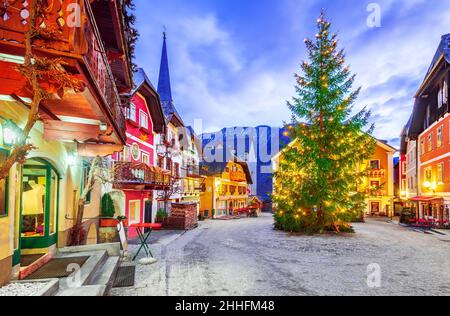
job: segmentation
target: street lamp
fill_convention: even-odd
[[[17,143],[18,143],[20,136],[20,129],[12,120],[8,119],[4,119],[2,124],[3,144],[6,146],[10,147]]]
[[[77,165],[78,160],[77,153],[73,152],[69,152],[66,159],[68,166],[74,167],[73,166]]]

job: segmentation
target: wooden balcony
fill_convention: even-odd
[[[52,58],[63,58],[65,71],[81,79],[86,87],[83,92],[64,91],[64,95],[55,92],[43,105],[46,111],[42,117],[44,121],[49,121],[53,123],[46,126],[46,138],[61,140],[77,140],[81,142],[114,143],[125,143],[125,117],[121,99],[116,86],[116,80],[111,69],[106,50],[93,14],[89,0],[70,0],[66,1],[49,1],[45,16],[39,26],[57,35],[50,39],[35,41],[34,46],[35,55]],[[33,0],[27,0],[29,5],[25,6],[26,1],[15,1],[11,6],[6,20],[4,14],[0,19],[0,52],[12,56],[24,56],[24,49],[25,33],[28,27],[29,18],[25,18],[24,10],[29,9]],[[21,97],[30,97],[25,79],[18,77],[14,64],[1,62],[2,69],[7,69],[0,77],[0,94],[9,95],[17,95]],[[79,129],[85,133],[79,138],[73,138],[73,125],[64,132],[64,127],[67,122],[79,124]],[[73,12],[70,8],[73,4],[77,4],[81,10],[80,25],[74,27]],[[100,130],[92,129],[92,125],[99,125],[106,124],[109,128]],[[51,127],[56,125],[60,128],[56,130]],[[5,81],[12,83],[4,85]]]
[[[115,162],[114,167],[114,186],[116,189],[143,190],[169,190],[172,184],[170,174],[157,167],[152,167],[142,163],[122,162]]]
[[[372,169],[368,171],[368,177],[373,178],[384,178],[386,174],[386,170],[382,169]]]

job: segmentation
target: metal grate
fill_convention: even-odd
[[[60,258],[54,259],[49,262],[40,268],[35,272],[26,278],[26,280],[33,280],[53,278],[64,278],[69,276],[73,273],[73,269],[68,271],[69,264],[70,265],[76,264],[82,267],[90,257],[75,257],[71,258]]]
[[[38,254],[36,255],[22,255],[20,258],[20,263],[21,267],[26,267],[37,261],[45,255],[43,254]]]
[[[115,288],[130,287],[134,286],[135,280],[135,271],[136,267],[134,266],[125,266],[123,267],[119,267],[116,276],[113,286]]]

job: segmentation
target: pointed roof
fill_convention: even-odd
[[[442,36],[440,43],[438,47],[424,79],[418,91],[414,97],[418,97],[423,91],[426,86],[430,80],[434,76],[432,76],[440,63],[441,60],[445,60],[450,65],[450,33]]]
[[[163,110],[158,93],[156,91],[152,83],[146,74],[143,68],[138,68],[134,74],[133,79],[135,87],[131,94],[132,96],[138,92],[142,94],[145,98],[148,106],[148,110],[151,116],[152,120],[154,124],[154,130],[158,133],[162,133],[165,129],[166,122]]]
[[[161,60],[159,78],[158,83],[158,87],[157,91],[160,96],[161,102],[167,121],[171,122],[174,117],[178,120],[177,124],[181,126],[185,126],[179,114],[174,105],[171,88],[170,73],[169,68],[167,48],[167,35],[165,31],[163,34],[163,43]]]
[[[159,77],[158,86],[158,92],[162,102],[173,102],[171,87],[169,67],[168,60],[167,45],[166,41],[167,37],[165,31],[163,34],[163,44],[161,60]]]

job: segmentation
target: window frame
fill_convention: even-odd
[[[437,165],[437,181],[438,185],[443,185],[445,182],[445,167],[443,162],[438,164]]]
[[[142,151],[141,154],[141,162],[149,166],[150,166],[150,154],[144,151]],[[147,162],[144,161],[144,157],[147,157]]]
[[[149,117],[147,113],[141,109],[139,111],[139,124],[140,128],[147,130],[149,130]],[[141,124],[143,123],[143,117],[145,120],[145,125]]]
[[[432,152],[433,150],[433,132],[431,132],[427,137],[427,152]]]
[[[370,160],[369,165],[370,166],[370,170],[381,170],[381,161],[378,159],[372,159],[374,160]],[[379,168],[373,168],[372,165],[375,161],[376,162],[378,167]]]
[[[129,200],[128,203],[128,211],[129,223],[131,224],[135,224],[140,223],[141,219],[141,211],[142,209],[141,200]],[[136,220],[138,221],[134,221],[131,217],[131,204],[134,203],[138,203],[139,208],[138,213],[138,217],[140,217]]]
[[[442,125],[437,128],[437,148],[438,148],[442,147],[443,143],[443,127]]]
[[[127,111],[127,119],[135,123],[137,123],[137,108],[135,104],[134,103],[130,103],[130,105]],[[132,117],[131,113],[134,112],[134,116]],[[132,110],[133,108],[133,112]]]

